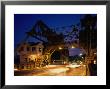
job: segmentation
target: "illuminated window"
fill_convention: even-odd
[[[39,48],[39,52],[42,52],[42,50],[43,49]]]
[[[29,49],[31,48],[27,47],[27,51],[31,50]]]

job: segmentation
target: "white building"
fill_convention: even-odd
[[[28,69],[29,67],[34,68],[40,65],[37,65],[40,63],[37,63],[41,61],[43,56],[42,55],[44,46],[42,45],[44,44],[37,42],[39,43],[30,42],[28,43],[24,43],[20,45],[17,49],[17,53],[20,57],[20,67],[24,69],[24,68]]]

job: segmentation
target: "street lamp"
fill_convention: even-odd
[[[59,50],[63,49],[61,48],[63,47],[59,47]]]
[[[80,53],[79,56],[82,56],[84,54]]]
[[[71,48],[75,48],[73,45]]]

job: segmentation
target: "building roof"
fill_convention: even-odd
[[[29,45],[32,46],[38,45],[40,42],[28,42]]]

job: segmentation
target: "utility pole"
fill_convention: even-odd
[[[90,55],[91,57],[91,38],[92,26],[90,26],[90,45],[89,49]]]

